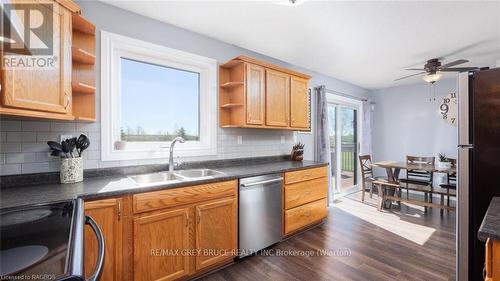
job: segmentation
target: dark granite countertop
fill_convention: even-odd
[[[0,208],[7,208],[33,204],[52,202],[62,200],[68,200],[77,198],[88,199],[95,199],[122,195],[130,193],[138,193],[187,186],[212,182],[235,179],[260,175],[290,171],[322,166],[327,164],[311,161],[303,161],[299,162],[287,160],[270,162],[242,164],[213,168],[225,174],[209,179],[203,179],[191,181],[181,181],[158,185],[137,185],[126,176],[99,177],[86,179],[82,182],[73,184],[47,184],[16,187],[1,190]]]
[[[489,238],[497,240],[500,240],[500,197],[494,197],[491,201],[489,207],[480,227],[478,233],[478,239],[484,242]]]

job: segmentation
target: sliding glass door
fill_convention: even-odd
[[[341,139],[340,152],[340,166],[341,182],[340,186],[341,192],[357,185],[357,163],[356,159],[358,158],[357,147],[358,140],[357,133],[357,109],[346,107],[341,107],[340,110],[341,119],[340,128]]]
[[[359,123],[360,117],[360,101],[348,99],[347,98],[330,95],[328,99],[328,108],[329,128],[331,159],[332,165],[331,169],[332,177],[332,186],[334,193],[348,193],[359,189],[358,184],[359,173],[358,170],[358,157],[360,129]]]

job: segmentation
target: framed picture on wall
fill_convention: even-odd
[[[307,132],[308,131],[297,131],[298,134],[312,134],[312,126],[311,121],[312,123],[311,113],[312,115],[311,108],[311,104],[312,88],[308,88],[308,111],[309,115],[308,117],[309,123],[311,127],[311,131]]]

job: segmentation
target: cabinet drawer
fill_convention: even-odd
[[[285,211],[285,234],[288,234],[308,225],[315,222],[319,221],[327,216],[328,211],[327,206],[327,202],[326,198],[308,204]]]
[[[237,180],[228,181],[185,187],[177,188],[139,194],[133,196],[133,207],[134,213],[138,213],[181,205],[194,203],[217,198],[231,196],[236,196],[237,192]]]
[[[308,181],[304,181],[292,184],[285,185],[285,209],[289,209],[314,201],[327,197],[327,177],[322,178],[315,179]]]
[[[316,168],[303,170],[302,170],[291,172],[289,172],[285,173],[285,184],[288,184],[317,178],[326,177],[327,175],[327,166],[323,167]]]

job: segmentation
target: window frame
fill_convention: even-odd
[[[199,73],[199,141],[191,141],[176,144],[176,156],[190,157],[197,156],[216,155],[217,149],[216,145],[217,131],[217,84],[216,80],[217,74],[217,64],[216,60],[178,50],[101,30],[101,119],[101,161],[169,158],[168,147],[172,142],[127,142],[124,149],[116,150],[115,142],[121,140],[120,132],[121,122],[121,59],[124,58],[146,63]]]

